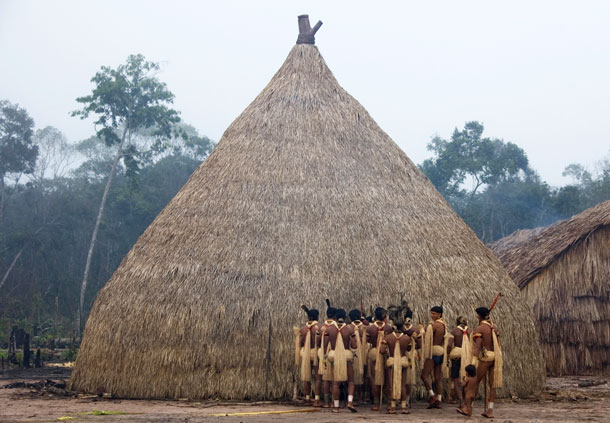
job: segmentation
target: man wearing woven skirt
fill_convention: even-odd
[[[332,379],[332,368],[330,362],[328,361],[329,343],[324,341],[328,338],[328,330],[331,326],[336,325],[335,316],[337,309],[330,306],[330,302],[327,298],[327,318],[323,324],[319,325],[319,336],[317,337],[318,359],[319,364],[318,373],[322,379],[323,387],[324,401],[323,408],[330,408],[331,395],[330,395]]]
[[[404,320],[401,310],[400,311],[392,316],[393,328],[393,332],[385,336],[381,346],[381,354],[386,357],[386,380],[388,381],[390,400],[390,404],[387,411],[388,414],[396,414],[396,405],[397,401],[401,400],[401,414],[409,414],[407,403],[407,392],[405,388],[408,373],[411,368],[410,356],[410,352],[413,348],[411,337],[403,332]]]
[[[494,405],[496,394],[496,389],[502,387],[503,372],[503,360],[501,346],[499,340],[499,335],[496,327],[491,321],[489,315],[491,310],[486,307],[478,307],[476,313],[479,321],[479,325],[472,336],[473,340],[473,353],[472,364],[476,366],[477,383],[475,388],[478,390],[479,383],[483,380],[485,385],[485,409],[482,415],[488,418],[493,418]],[[467,403],[463,409],[457,409],[462,414],[467,414],[471,409],[471,404]]]
[[[418,362],[421,354],[422,340],[422,335],[419,328],[414,325],[412,320],[413,316],[413,312],[406,304],[403,308],[404,319],[404,323],[402,328],[404,333],[411,338],[411,346],[409,350],[409,368],[407,369],[406,386],[405,386],[407,406],[411,408],[411,393],[413,385],[416,383],[416,362]]]
[[[333,412],[339,412],[340,392],[340,386],[342,382],[348,382],[348,395],[347,406],[350,411],[357,412],[353,405],[354,385],[353,354],[351,349],[356,349],[357,346],[353,327],[345,322],[347,316],[345,309],[338,309],[335,314],[336,322],[330,325],[327,331],[328,336],[323,340],[330,348],[328,355],[328,359],[332,366],[333,378],[332,392],[333,400]]]
[[[314,407],[320,407],[320,393],[322,385],[322,375],[318,373],[318,357],[316,345],[319,334],[319,327],[318,322],[319,312],[315,309],[309,309],[304,306],[301,307],[306,311],[308,318],[308,322],[300,329],[299,338],[300,349],[301,379],[303,383],[303,388],[306,402],[310,404],[310,397],[312,389],[312,383],[313,381],[314,399]],[[315,376],[312,382],[312,371]]]
[[[387,317],[387,313],[384,308],[376,307],[374,314],[374,322],[368,325],[366,331],[366,339],[370,346],[368,353],[368,365],[370,376],[371,386],[371,390],[373,397],[374,404],[372,408],[373,411],[379,411],[380,407],[380,394],[384,384],[384,375],[385,371],[384,358],[380,353],[380,347],[385,335],[390,334],[393,329],[386,321]]]
[[[459,403],[459,408],[463,407],[462,379],[468,375],[466,375],[465,367],[471,363],[472,357],[471,343],[470,339],[472,330],[467,325],[467,319],[463,316],[459,316],[456,321],[458,327],[452,328],[448,344],[448,352],[451,365],[450,368],[450,376],[453,383],[453,397],[457,399]]]
[[[356,348],[354,352],[354,358],[353,364],[354,372],[355,397],[360,401],[364,401],[364,386],[366,371],[366,364],[368,353],[368,344],[365,339],[366,333],[366,327],[362,320],[362,314],[360,310],[354,309],[349,312],[349,316],[356,340]],[[353,405],[356,405],[355,400]]]
[[[430,315],[431,319],[425,331],[423,347],[423,355],[424,363],[421,375],[421,378],[429,394],[429,408],[441,408],[442,394],[443,389],[442,382],[443,377],[448,378],[449,374],[447,363],[447,355],[448,333],[446,327],[446,323],[442,317],[443,311],[442,306],[436,306],[431,308]],[[436,394],[431,382],[430,377],[433,372],[434,376]]]

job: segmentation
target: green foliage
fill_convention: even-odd
[[[79,302],[79,282],[83,272],[87,248],[109,166],[107,159],[111,159],[112,149],[95,137],[82,142],[67,154],[80,155],[81,166],[67,177],[45,178],[43,184],[20,184],[9,192],[5,219],[7,244],[5,257],[13,257],[25,245],[25,250],[0,292],[0,333],[20,318],[21,327],[36,325],[53,328],[49,330],[57,337],[70,337],[74,329],[74,318]],[[214,144],[192,128],[184,125],[189,131],[186,137],[174,137],[167,143],[171,147],[142,161],[135,185],[126,174],[124,166],[119,169],[110,194],[98,238],[98,246],[93,256],[89,289],[84,302],[88,306],[140,235],[183,185],[212,148]],[[154,140],[144,134],[133,139],[141,150]]]
[[[166,84],[159,81],[155,76],[160,70],[159,64],[145,60],[144,55],[129,55],[126,62],[115,69],[103,66],[91,80],[95,85],[90,95],[77,98],[77,102],[84,104],[82,109],[73,112],[72,115],[84,119],[92,115],[96,115],[97,138],[104,141],[106,145],[121,144],[127,139],[127,145],[123,152],[123,158],[128,174],[136,174],[139,168],[137,157],[140,153],[134,144],[129,144],[130,136],[142,129],[152,129],[151,134],[157,139],[153,147],[159,149],[164,144],[163,139],[171,138],[174,126],[179,122],[178,112],[169,107],[175,96],[167,89]]]
[[[62,360],[68,362],[72,362],[76,361],[78,350],[73,348],[74,349],[69,349],[62,352],[61,357]]]
[[[33,171],[38,153],[38,148],[32,141],[34,122],[26,110],[5,100],[0,100],[0,179],[3,179],[6,174],[11,173],[30,173]]]
[[[455,129],[449,142],[439,137],[435,137],[428,145],[428,149],[434,153],[434,157],[423,162],[421,168],[441,193],[447,197],[462,197],[475,195],[480,188],[486,185],[492,185],[516,179],[522,174],[529,171],[527,156],[521,148],[510,142],[506,143],[500,139],[482,138],[484,126],[478,122],[474,121],[466,123],[462,131]],[[470,177],[473,186],[468,192],[464,187],[465,183]]]
[[[515,144],[498,139],[482,138],[484,126],[477,122],[468,122],[462,131],[455,129],[450,141],[435,136],[427,146],[435,155],[424,161],[420,167],[456,211],[484,242],[490,242],[510,234],[516,230],[548,225],[559,219],[568,218],[600,202],[610,199],[610,157],[599,164],[600,169],[596,175],[579,164],[568,165],[563,176],[570,176],[575,183],[553,190],[530,168],[524,151]]]

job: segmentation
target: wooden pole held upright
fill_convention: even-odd
[[[271,349],[272,327],[272,323],[271,316],[269,316],[269,321],[268,338],[266,356],[265,382],[265,388],[264,399],[267,400],[269,399],[269,382],[271,362]]]

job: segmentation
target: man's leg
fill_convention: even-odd
[[[314,403],[314,407],[320,407],[321,405],[320,399],[320,395],[322,388],[322,375],[318,374],[318,369],[316,366],[315,371],[315,377],[314,392],[315,396]]]
[[[387,369],[386,367],[385,381],[389,381],[387,388],[387,397],[390,399],[389,404],[387,409],[387,413],[390,414],[395,414],[396,412],[396,402],[393,398],[393,394],[392,377],[393,368],[392,367],[388,367]]]
[[[375,362],[371,361],[369,365],[370,365],[371,373],[370,381],[371,393],[373,397],[373,404],[372,411],[379,411],[380,407],[379,401],[380,395],[380,391],[381,387],[375,384]]]
[[[488,395],[488,389],[486,385],[486,378],[489,369],[494,362],[489,362],[479,361],[477,365],[477,369],[476,373],[477,375],[477,381],[476,388],[478,393],[479,386],[481,381],[485,382],[484,383],[485,400],[484,405],[484,410],[487,411],[487,404],[489,400]]]
[[[436,396],[436,408],[441,408],[442,396],[443,391],[442,376],[442,365],[444,364],[435,364],[434,369],[434,376],[436,388],[437,395]]]
[[[331,399],[330,395],[331,387],[331,382],[324,379],[323,383],[323,387],[324,401],[323,408],[330,408],[330,403]]]
[[[307,381],[303,382],[303,392],[305,396],[305,400],[308,404],[310,402],[311,398],[311,382]]]
[[[421,375],[421,379],[425,387],[429,394],[430,403],[435,401],[435,394],[432,388],[432,384],[430,379],[430,375],[434,368],[434,363],[432,359],[425,359],[424,364]]]
[[[334,381],[333,380],[332,388],[332,392],[333,402],[332,411],[335,412],[339,412],[339,408],[340,388],[340,382]]]
[[[354,395],[355,391],[354,376],[353,363],[349,361],[347,365],[348,381],[348,393],[347,406],[350,411],[355,412],[357,411],[353,404]]]
[[[492,361],[487,371],[487,380],[489,386],[485,388],[488,389],[489,394],[488,395],[488,400],[485,412],[481,415],[488,418],[493,418],[493,412],[496,394],[496,390],[493,386],[494,382],[494,362]]]
[[[408,387],[409,385],[406,384],[408,368],[403,368],[402,374],[401,387],[402,387],[401,392],[401,413],[404,414],[409,414],[407,399],[409,394],[407,393]]]
[[[458,402],[458,407],[462,407],[464,402],[463,395],[463,388],[459,378],[455,378],[453,379],[454,387],[454,398],[456,398]]]
[[[408,408],[411,408],[411,396],[412,388],[411,384],[406,384],[405,388],[405,392],[407,405]]]

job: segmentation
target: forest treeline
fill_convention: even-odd
[[[427,147],[434,155],[419,166],[445,198],[484,243],[489,243],[508,235],[516,230],[548,225],[558,220],[568,218],[610,198],[610,154],[596,163],[592,170],[576,163],[568,165],[562,175],[571,178],[571,183],[561,187],[550,187],[530,165],[525,151],[514,143],[497,138],[483,137],[484,127],[480,122],[467,122],[462,130],[456,128],[449,139],[434,137]],[[552,159],[551,151],[548,160]]]
[[[131,56],[123,69],[104,68],[91,80],[97,85],[91,96],[77,99],[85,106],[74,115],[99,112],[95,136],[71,144],[58,128],[36,128],[27,110],[6,100],[0,101],[0,338],[4,344],[11,326],[25,327],[39,337],[70,336],[78,332],[77,322],[82,289],[84,293],[83,310],[86,317],[95,297],[140,235],[183,185],[192,173],[214,148],[213,142],[179,119],[173,110],[156,108],[141,113],[139,122],[133,119],[135,112],[129,112],[130,121],[116,118],[125,108],[126,99],[143,94],[140,88],[125,92],[119,108],[107,107],[120,96],[114,91],[128,86],[130,72],[140,81],[149,74],[156,93],[166,90],[162,101],[171,102],[172,95],[156,78],[156,67],[139,56]],[[566,166],[565,173],[573,182],[560,188],[548,186],[530,166],[525,152],[517,144],[483,136],[484,126],[477,122],[470,122],[446,139],[434,137],[427,146],[433,155],[419,166],[456,211],[470,226],[483,242],[491,242],[519,229],[546,225],[571,216],[610,197],[610,156],[590,170],[579,164]],[[115,161],[114,183],[110,185],[90,263],[88,282],[83,290],[83,274],[102,197]],[[163,127],[159,132],[159,122],[164,116]]]

